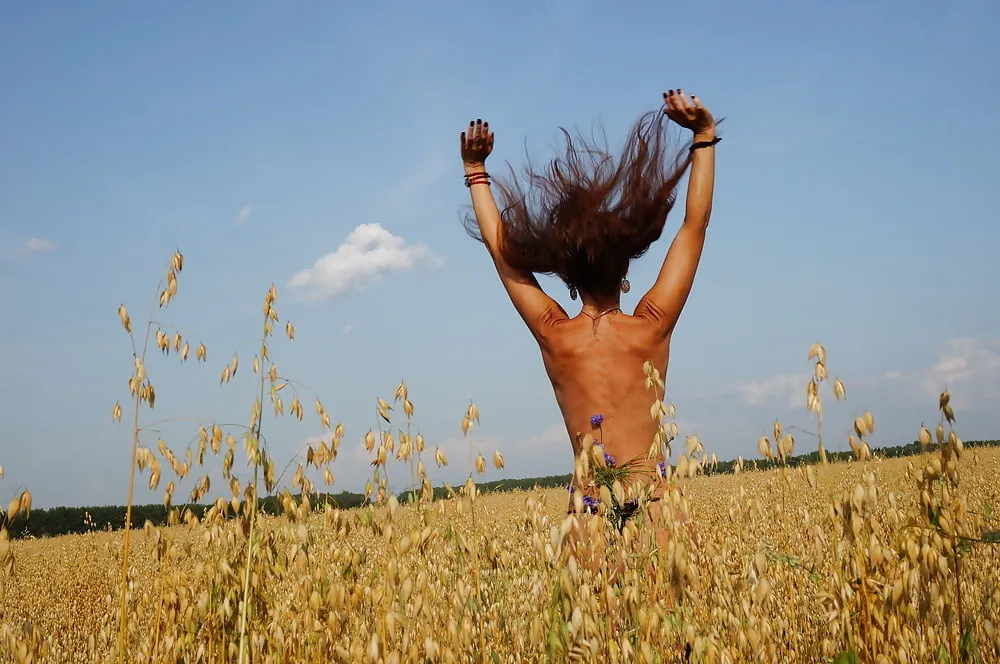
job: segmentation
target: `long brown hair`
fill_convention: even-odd
[[[676,189],[691,161],[687,150],[676,150],[670,165],[666,163],[669,121],[660,109],[641,116],[630,131],[619,159],[579,136],[575,142],[565,129],[561,129],[566,141],[564,156],[554,158],[542,172],[533,171],[529,161],[520,180],[508,163],[510,178],[494,178],[502,215],[500,246],[503,259],[514,269],[557,276],[569,287],[593,295],[610,295],[617,292],[632,260],[642,256],[660,236],[676,198]],[[483,241],[474,217],[465,217],[465,228],[473,238]]]

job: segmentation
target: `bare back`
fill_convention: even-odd
[[[470,189],[476,223],[475,236],[485,244],[513,305],[537,341],[574,451],[578,451],[578,434],[593,433],[619,464],[647,457],[658,427],[649,412],[658,395],[646,389],[643,366],[648,360],[666,377],[671,336],[692,287],[705,242],[714,188],[716,132],[714,118],[697,98],[672,89],[663,94],[666,116],[692,132],[692,143],[671,167],[665,167],[665,126],[659,122],[659,111],[640,119],[631,133],[617,167],[605,169],[611,158],[601,150],[575,149],[569,141],[565,157],[543,174],[528,169],[527,180],[540,195],[538,206],[526,203],[530,198],[518,185],[501,187],[506,213],[502,219],[484,162],[492,151],[494,138],[487,122],[474,120],[460,137],[466,186]],[[628,292],[628,266],[660,236],[674,199],[674,190],[690,164],[684,217],[654,282],[631,316],[620,312],[596,314],[619,302],[618,292]],[[573,319],[541,288],[535,274],[555,275],[582,298],[585,309]],[[598,427],[590,423],[595,414],[603,417]]]
[[[562,320],[549,329],[541,346],[544,364],[554,390],[575,454],[578,450],[577,434],[591,433],[619,463],[646,456],[658,427],[650,415],[650,409],[657,395],[646,389],[643,365],[648,360],[665,376],[669,352],[669,336],[664,336],[650,320],[616,311],[594,319],[584,314]],[[592,426],[592,418],[595,414],[603,416],[599,427]]]

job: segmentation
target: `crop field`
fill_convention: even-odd
[[[606,655],[613,661],[682,661],[688,643],[693,661],[822,661],[853,643],[870,645],[879,662],[933,662],[940,647],[948,653],[958,617],[957,591],[947,535],[920,526],[917,475],[939,455],[831,465],[818,469],[813,488],[804,473],[772,471],[697,478],[679,482],[693,529],[678,529],[675,543],[652,574],[644,560],[630,560],[622,578],[610,585],[581,565],[568,562],[563,530],[567,492],[554,489],[442,500],[422,511],[406,506],[263,518],[264,550],[254,572],[258,595],[251,624],[252,661],[542,661],[590,660]],[[131,561],[128,633],[129,661],[234,661],[237,645],[241,536],[235,523],[224,525],[175,526],[135,536]],[[17,568],[4,584],[3,645],[21,661],[115,662],[121,533],[95,533],[12,543]],[[972,629],[982,661],[996,661],[1000,648],[995,629],[1000,613],[997,547],[980,546],[961,556],[962,620]],[[947,531],[975,521],[983,505],[1000,503],[1000,449],[965,453],[958,464],[963,515]],[[641,552],[642,529],[629,524],[630,546]],[[677,587],[683,600],[674,604],[663,589]]]
[[[474,475],[448,498],[434,495],[425,464],[446,464],[443,454],[409,433],[413,407],[405,383],[378,409],[388,427],[364,437],[374,470],[369,505],[344,511],[322,503],[312,478],[329,483],[343,431],[315,399],[316,415],[333,437],[308,449],[288,486],[278,486],[261,432],[266,415],[304,417],[298,394],[283,403],[287,382],[273,364],[274,326],[294,338],[292,323],[279,324],[273,287],[264,299],[261,347],[248,363],[261,393],[242,432],[206,423],[195,448],[178,453],[145,431],[142,414],[156,397],[147,369],[147,348],[201,362],[206,352],[150,322],[136,335],[131,407],[113,404],[113,419],[131,421],[133,477],[163,491],[170,523],[49,538],[10,538],[8,526],[32,508],[30,491],[18,493],[0,517],[0,662],[32,662],[586,662],[995,662],[1000,661],[1000,535],[993,510],[1000,506],[1000,449],[966,446],[958,436],[948,392],[940,394],[940,424],[915,428],[922,454],[883,459],[868,446],[876,421],[867,410],[854,421],[851,461],[828,462],[822,444],[822,392],[829,386],[835,399],[847,398],[843,382],[827,380],[825,348],[810,349],[815,374],[804,388],[806,406],[817,422],[817,463],[791,464],[796,443],[778,422],[752,453],[768,459],[769,470],[741,460],[732,474],[709,474],[716,461],[693,435],[679,440],[658,372],[646,366],[652,418],[661,420],[659,446],[682,443],[658,481],[663,499],[653,501],[585,437],[576,477],[598,477],[599,513],[566,514],[570,494],[564,489],[479,493]],[[408,466],[416,482],[405,505],[389,490],[384,468],[392,462]],[[165,309],[175,294],[183,260],[179,253],[170,260],[158,298]],[[174,504],[174,492],[187,479],[191,501],[210,505],[202,516]],[[208,474],[196,479],[205,458],[222,460],[213,498]],[[243,450],[254,478],[242,484],[229,472]],[[278,515],[261,512],[257,486],[279,499]],[[478,408],[470,404],[461,425],[466,434],[479,423]],[[240,364],[235,356],[222,369],[221,383],[229,383]],[[618,521],[630,497],[639,501],[633,518]],[[123,306],[118,314],[130,338],[132,322]],[[481,474],[488,461],[479,454],[473,466]],[[505,464],[498,451],[491,463]]]

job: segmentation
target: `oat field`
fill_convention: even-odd
[[[448,463],[442,452],[411,433],[414,408],[405,384],[377,406],[386,426],[363,436],[373,460],[372,505],[345,511],[314,503],[318,484],[329,480],[344,433],[315,398],[315,414],[332,436],[306,452],[289,486],[279,486],[261,433],[268,416],[304,418],[300,393],[281,401],[291,390],[273,360],[273,327],[294,339],[294,326],[276,314],[277,291],[271,288],[264,299],[261,346],[248,363],[261,392],[242,431],[205,423],[195,450],[176,451],[144,430],[143,417],[155,399],[146,349],[188,358],[189,342],[152,321],[135,336],[125,307],[118,314],[136,350],[129,406],[114,403],[113,419],[131,421],[133,478],[162,490],[169,506],[182,483],[213,506],[202,519],[178,509],[168,525],[12,542],[0,528],[0,661],[23,662],[713,662],[1000,662],[1000,551],[993,511],[1000,503],[1000,450],[963,446],[946,391],[940,397],[941,424],[913,430],[926,451],[921,456],[881,460],[868,447],[876,418],[865,410],[854,423],[853,461],[789,467],[796,443],[779,423],[746,454],[777,460],[778,468],[764,471],[745,461],[734,475],[705,475],[713,463],[702,442],[687,436],[660,479],[664,499],[648,503],[646,490],[609,470],[589,436],[575,469],[579,479],[598,477],[599,513],[567,516],[568,491],[553,489],[480,495],[473,476],[452,497],[434,500],[428,465]],[[837,400],[847,398],[844,382],[827,380],[826,349],[813,346],[814,376],[803,388],[804,406],[816,420],[821,459],[824,388]],[[659,373],[647,366],[652,416],[662,424],[650,454],[668,451],[678,438]],[[410,468],[415,479],[413,503],[402,505],[389,490],[384,469],[390,463]],[[178,253],[171,259],[157,296],[165,307],[175,295],[184,258]],[[640,509],[619,531],[608,518],[632,496]],[[282,496],[280,516],[261,513],[256,499],[260,490]],[[10,502],[0,524],[31,509],[27,490]],[[203,459],[222,459],[214,495]],[[478,423],[479,410],[471,404],[460,422],[467,435]],[[223,384],[233,380],[240,362],[235,356],[221,367]],[[667,523],[667,538],[654,539],[649,526],[656,515]],[[234,464],[249,466],[253,479],[242,485],[231,473]],[[481,474],[488,460],[478,452],[474,466]],[[204,360],[207,352],[199,345],[191,359]],[[498,450],[491,463],[505,464]]]
[[[929,662],[948,641],[956,610],[954,572],[947,565],[947,539],[941,534],[906,528],[920,501],[915,475],[936,456],[830,465],[818,471],[814,489],[801,473],[759,472],[696,478],[681,483],[697,544],[681,529],[659,580],[636,561],[616,588],[569,561],[560,542],[565,516],[565,490],[481,495],[473,506],[458,499],[441,501],[422,512],[410,507],[390,507],[264,519],[265,545],[252,636],[252,662],[537,661],[682,661],[686,643],[692,646],[691,662],[823,661],[849,642],[869,640],[880,662]],[[137,535],[130,564],[129,661],[234,661],[241,536],[232,525],[176,526]],[[88,662],[116,661],[118,570],[122,533],[96,532],[13,544],[17,570],[6,583],[2,607],[4,644],[8,651],[34,654],[15,661]],[[999,550],[981,546],[961,558],[964,621],[974,626],[981,662],[999,661],[1000,645],[994,628],[1000,615]],[[984,504],[1000,504],[1000,449],[964,454],[958,466],[968,514]],[[683,588],[683,602],[671,607],[660,587],[674,583]],[[851,538],[851,515],[865,513],[857,538]],[[865,601],[855,573],[865,569],[868,593]]]

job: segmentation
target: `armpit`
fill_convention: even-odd
[[[533,326],[536,336],[543,337],[557,324],[568,320],[568,316],[561,306],[553,301],[550,305],[546,306],[538,315]]]
[[[638,303],[634,312],[633,317],[642,319],[654,326],[663,334],[669,334],[672,330],[675,321],[671,320],[670,316],[661,308],[651,301],[647,299],[643,299]]]

